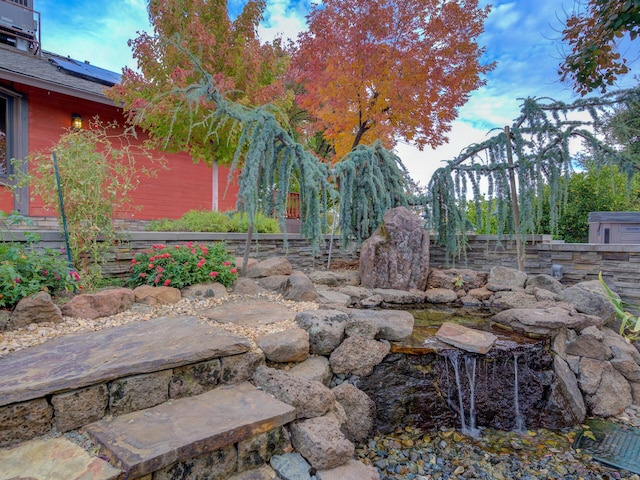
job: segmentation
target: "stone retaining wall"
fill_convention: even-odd
[[[579,282],[597,279],[598,273],[602,271],[609,284],[629,303],[640,304],[640,245],[588,244],[569,244],[553,242],[550,235],[529,236],[525,245],[525,271],[530,274],[551,274],[551,265],[561,265],[563,270],[562,284],[571,285]],[[154,243],[177,244],[189,241],[208,242],[225,241],[235,256],[243,256],[246,235],[235,233],[144,232],[126,232],[125,237],[128,241],[120,245],[103,269],[106,277],[127,277],[131,260],[136,252],[150,248]],[[314,253],[309,242],[302,235],[294,234],[288,235],[286,242],[282,234],[262,234],[256,235],[252,243],[250,254],[253,258],[262,259],[272,256],[286,256],[295,269],[306,271],[326,267],[329,254],[330,235],[321,238],[318,252]],[[465,256],[455,260],[455,266],[468,268],[479,271],[488,271],[494,266],[517,268],[515,239],[504,238],[499,241],[495,235],[473,235],[468,237],[468,249]],[[37,231],[43,239],[38,247],[60,249],[64,244],[62,236],[58,231]],[[354,247],[341,251],[340,240],[335,238],[331,253],[333,259],[358,260],[359,252]],[[454,267],[446,261],[443,248],[432,241],[430,255],[430,267]],[[15,232],[14,239],[23,242],[24,237],[21,232]]]
[[[196,387],[195,395],[224,384],[237,384],[245,381],[251,377],[256,361],[257,354],[250,352],[243,354],[219,358],[159,371],[122,377],[81,388],[53,393],[44,397],[6,405],[0,407],[0,424],[5,427],[0,434],[0,448],[38,436],[48,434],[54,426],[59,433],[72,430],[101,419],[107,415],[120,415],[154,406],[172,399],[193,395]]]

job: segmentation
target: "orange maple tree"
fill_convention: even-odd
[[[297,103],[311,114],[313,121],[307,125],[308,133],[323,131],[325,137],[333,146],[336,157],[340,158],[360,144],[371,144],[378,138],[386,148],[392,148],[399,137],[422,148],[426,145],[437,146],[446,141],[445,135],[456,116],[456,109],[465,103],[470,92],[484,84],[480,76],[490,70],[493,65],[481,65],[480,58],[483,52],[475,40],[482,31],[489,8],[479,8],[477,0],[403,0],[395,3],[384,0],[324,0],[321,5],[314,6],[308,17],[309,30],[301,34],[292,61],[292,72],[304,90],[297,98]]]
[[[140,73],[125,67],[121,83],[110,89],[109,96],[123,105],[131,123],[144,129],[149,133],[155,146],[170,151],[189,151],[195,160],[229,162],[234,150],[234,131],[230,125],[213,125],[206,120],[206,112],[215,109],[215,105],[202,98],[197,100],[195,108],[184,103],[184,90],[201,80],[203,70],[214,74],[216,89],[230,99],[242,105],[257,105],[287,101],[281,79],[288,62],[288,57],[278,42],[263,45],[256,34],[266,4],[266,0],[249,0],[235,20],[230,20],[226,0],[151,0],[148,7],[149,17],[155,34],[142,33],[130,42]]]

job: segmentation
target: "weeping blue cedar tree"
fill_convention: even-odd
[[[558,220],[567,197],[566,180],[572,171],[574,158],[570,150],[570,140],[578,138],[586,145],[593,160],[601,164],[615,164],[631,176],[639,167],[625,151],[608,144],[604,135],[607,117],[615,107],[625,103],[631,97],[638,94],[638,88],[610,93],[601,97],[580,99],[570,104],[546,98],[525,98],[523,102],[520,115],[512,124],[509,137],[502,130],[484,142],[468,146],[463,152],[434,173],[427,187],[425,206],[429,225],[437,234],[437,240],[445,249],[447,261],[453,263],[464,257],[467,244],[467,231],[490,233],[491,217],[497,219],[498,235],[510,234],[522,236],[536,232],[543,218],[544,187],[548,186],[549,223],[552,234],[557,232]],[[516,173],[520,228],[516,232],[510,198],[511,191],[509,181],[510,169]],[[469,225],[466,214],[466,206],[471,198],[477,212],[485,211],[484,215],[478,215],[478,225]],[[513,166],[508,165],[507,142],[511,142],[513,154]],[[483,200],[488,202],[488,208],[480,208]]]
[[[222,131],[238,139],[231,166],[230,177],[240,169],[237,209],[247,213],[249,228],[243,271],[246,270],[246,258],[255,216],[259,211],[267,215],[275,214],[283,221],[292,175],[298,180],[301,200],[302,233],[311,240],[313,249],[317,251],[320,236],[325,232],[327,207],[329,203],[340,202],[339,227],[346,245],[350,240],[359,243],[371,234],[382,220],[382,216],[388,208],[406,204],[405,196],[409,187],[408,173],[397,156],[383,148],[379,142],[372,146],[359,146],[347,155],[332,169],[294,140],[287,126],[285,116],[273,105],[250,107],[234,102],[219,92],[212,74],[204,70],[195,55],[189,54],[192,63],[200,72],[200,81],[185,88],[178,88],[158,95],[157,101],[170,94],[177,99],[170,121],[175,121],[181,108],[190,113],[189,133],[197,127],[218,143]],[[201,105],[209,101],[216,107],[201,113]],[[340,186],[337,192],[330,178],[335,178]],[[139,119],[144,118],[144,107],[135,115]]]

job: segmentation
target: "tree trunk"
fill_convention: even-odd
[[[519,227],[519,210],[515,178],[515,174],[513,166],[513,157],[511,141],[511,135],[509,127],[505,126],[504,130],[506,138],[506,147],[507,159],[509,167],[509,174],[510,192],[513,216],[517,254],[518,270],[520,271],[524,271],[524,256]]]

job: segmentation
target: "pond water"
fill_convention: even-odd
[[[441,351],[451,347],[438,340],[435,335],[442,324],[446,322],[454,322],[475,329],[490,332],[498,337],[495,347],[503,349],[513,349],[519,346],[524,346],[539,343],[540,339],[535,339],[504,329],[490,321],[490,314],[481,312],[456,308],[437,309],[432,308],[428,309],[409,310],[414,317],[415,321],[412,335],[400,344],[392,345],[392,351],[399,353],[409,353],[420,354]]]

